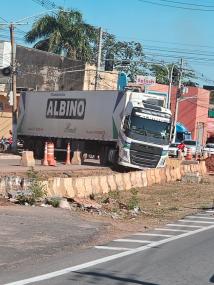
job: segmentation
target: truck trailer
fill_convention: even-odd
[[[54,143],[56,150],[65,150],[68,142],[70,143],[72,152],[78,150],[83,154],[99,155],[101,165],[116,164],[131,168],[136,168],[140,169],[147,168],[164,167],[167,156],[170,137],[171,119],[171,111],[155,103],[158,95],[147,94],[139,92],[128,91],[70,91],[48,92],[32,91],[34,92],[23,92],[20,98],[18,124],[18,138],[24,141],[24,149],[32,150],[38,158],[43,156],[45,142],[50,141]]]

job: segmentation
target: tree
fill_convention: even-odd
[[[160,84],[168,84],[169,82],[168,77],[168,73],[167,68],[171,68],[169,66],[165,67],[161,65],[153,64],[149,67],[149,69],[151,73],[151,75],[156,77],[156,82]]]
[[[34,46],[35,48],[59,54],[65,53],[69,57],[75,60],[80,60],[87,61],[91,60],[93,51],[93,46],[95,45],[97,38],[97,30],[92,26],[84,22],[82,15],[80,12],[71,9],[68,11],[63,11],[61,8],[56,14],[50,15],[46,15],[42,17],[35,21],[31,30],[26,34],[25,39],[27,42],[32,43],[36,42]]]
[[[180,75],[180,71],[179,66],[177,66],[173,64],[167,64],[166,66],[157,64],[152,64],[149,68],[151,75],[155,76],[156,78],[156,82],[160,84],[168,84],[169,82],[169,77],[167,69],[168,69],[170,74],[172,68],[173,66],[172,83],[173,85],[177,86],[179,81]],[[194,72],[195,71],[184,69],[182,73],[181,79],[181,83],[186,86],[192,86],[196,87],[200,85],[196,82],[195,83],[196,76]]]
[[[143,74],[145,73],[144,66],[144,57],[143,48],[141,44],[137,42],[132,41],[128,42],[124,41],[118,41],[114,35],[108,33],[104,33],[103,39],[102,54],[102,61],[104,62],[107,60],[114,58],[114,68],[119,71],[123,71],[127,74],[130,79],[130,81],[134,81],[137,74]]]

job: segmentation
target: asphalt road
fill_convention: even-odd
[[[98,246],[60,258],[39,267],[26,267],[18,272],[14,277],[12,271],[8,276],[4,276],[0,284],[20,285],[29,284],[37,284],[42,285],[51,284],[55,285],[96,284],[114,285],[131,284],[154,285],[185,285],[190,284],[199,285],[214,284],[214,211],[209,211],[193,216],[189,216],[184,219],[153,230],[145,233],[140,232],[125,238],[112,241],[107,244]]]

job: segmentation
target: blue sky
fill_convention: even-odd
[[[214,0],[145,0],[77,0],[54,0],[55,4],[63,6],[66,8],[74,8],[80,10],[83,14],[84,18],[87,22],[114,34],[121,40],[132,40],[139,41],[143,44],[145,53],[149,57],[146,59],[169,62],[178,62],[179,57],[184,57],[185,67],[194,69],[205,84],[210,85],[214,85],[214,81],[207,81],[204,79],[214,80],[214,32],[213,28],[214,10]],[[39,5],[36,0],[12,0],[8,1],[1,1],[0,12],[0,16],[8,21],[16,21],[45,11],[46,9]],[[23,33],[19,30],[26,31],[30,28],[30,24],[21,26],[17,32],[17,42],[23,44]],[[10,35],[6,29],[0,32],[0,39],[5,39]],[[208,11],[199,11],[194,9],[210,10]],[[179,5],[182,9],[174,8]],[[164,6],[170,5],[174,7]],[[151,4],[158,3],[159,5]]]

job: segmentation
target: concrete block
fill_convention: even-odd
[[[92,188],[93,194],[103,193],[102,192],[102,188],[100,184],[100,181],[98,176],[93,176],[91,177],[92,181],[91,179],[92,184]]]
[[[93,179],[89,176],[90,177],[84,177],[83,180],[84,178],[85,190],[85,196],[88,197],[93,193],[92,180]]]
[[[21,166],[28,167],[34,167],[35,165],[35,161],[34,156],[32,151],[23,151],[21,159]]]
[[[147,179],[147,182],[148,186],[151,186],[153,183],[151,175],[151,169],[149,169],[145,170],[145,171]]]
[[[84,178],[80,178],[80,177],[78,178],[74,178],[74,183],[76,196],[80,198],[82,198],[86,197],[86,191],[85,187]]]
[[[115,180],[115,176],[113,175],[108,175],[107,177],[107,181],[111,192],[112,191],[116,191],[117,190],[117,186]]]
[[[161,183],[160,170],[161,169],[158,168],[154,169],[155,181],[156,184],[160,184]]]
[[[199,170],[201,174],[201,175],[205,175],[207,172],[206,164],[205,161],[201,161],[199,165]]]
[[[60,196],[60,190],[59,190],[61,185],[60,178],[55,177],[53,178],[49,178],[48,180],[47,195],[50,196]]]
[[[171,182],[171,178],[170,169],[169,167],[166,167],[166,182]]]
[[[151,175],[152,185],[156,183],[155,170],[157,169],[150,169],[151,173],[150,171]]]
[[[176,181],[176,170],[174,168],[170,168],[170,173],[171,181],[174,181],[172,182]]]
[[[125,174],[121,174],[123,175],[124,189],[125,190],[130,190],[132,188],[131,177],[130,173],[123,173]]]
[[[66,197],[73,198],[77,195],[76,194],[75,188],[73,184],[74,184],[73,182],[73,178],[63,178],[64,190],[64,194],[62,196]]]
[[[139,188],[143,187],[142,176],[141,175],[141,171],[136,171],[135,175],[136,183],[137,186],[135,187]]]
[[[136,188],[137,186],[136,175],[136,171],[132,171],[134,172],[130,172],[130,176],[131,186],[132,188]]]
[[[160,173],[160,180],[161,178],[160,183],[166,183],[166,168],[161,168],[159,169]]]
[[[143,187],[147,187],[148,185],[148,183],[146,173],[145,171],[141,171],[141,175],[142,183]]]
[[[123,178],[122,174],[118,173],[119,174],[115,174],[115,181],[117,186],[117,190],[122,191],[126,190],[125,189],[124,182],[123,183]]]
[[[73,165],[81,165],[82,163],[81,152],[79,151],[74,151],[74,152],[71,162]]]
[[[107,181],[107,176],[99,176],[100,185],[102,190],[102,194],[103,192],[104,194],[109,192],[110,190],[110,188]]]
[[[192,173],[190,172],[188,173],[186,173],[182,178],[182,182],[189,183],[200,183],[202,179],[201,174],[200,176],[199,172]]]

